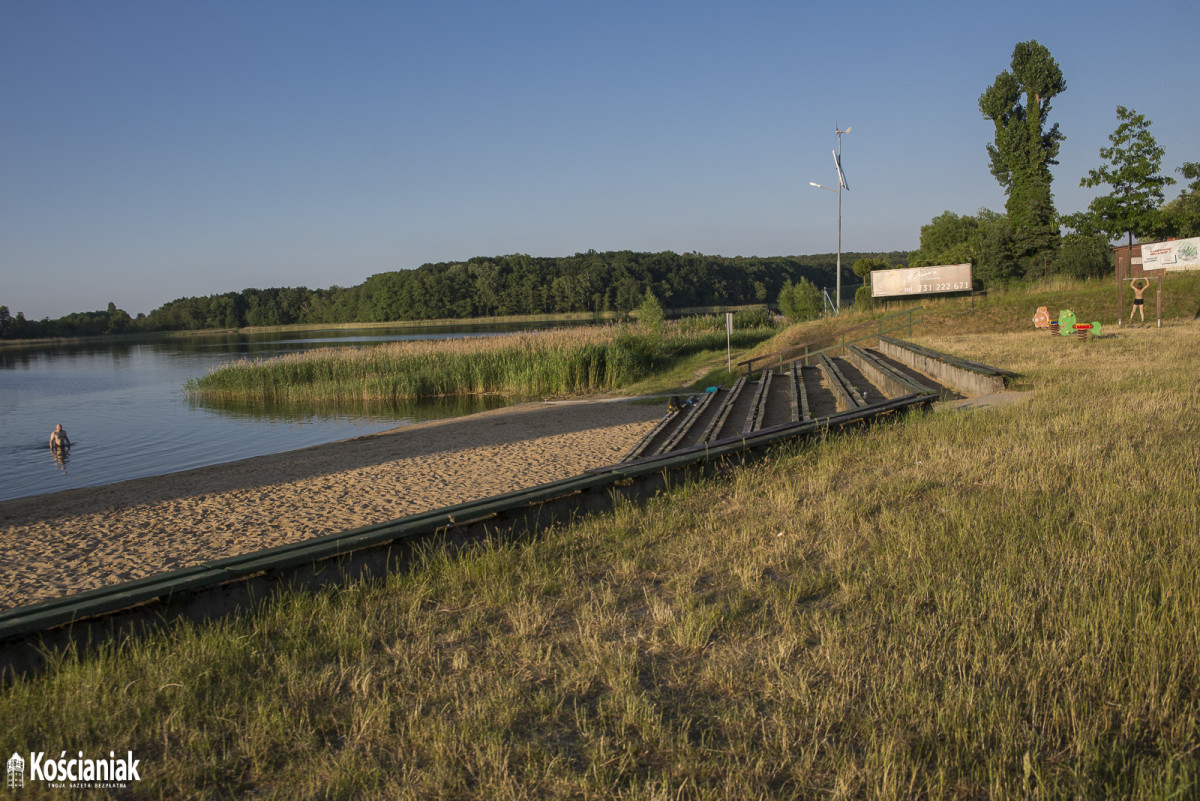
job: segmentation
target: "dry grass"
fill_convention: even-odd
[[[186,625],[82,659],[65,658],[45,675],[6,688],[0,698],[1,741],[10,751],[132,749],[144,764],[136,795],[159,797],[579,798],[700,799],[802,797],[923,798],[1188,798],[1200,794],[1200,577],[1199,430],[1200,323],[1179,323],[1083,342],[1032,333],[930,335],[921,342],[1023,372],[1032,395],[1020,406],[912,417],[773,454],[769,461],[517,543],[494,543],[462,556],[431,548],[417,567],[383,582],[281,598],[253,615],[200,628]]]

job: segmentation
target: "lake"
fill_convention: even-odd
[[[218,407],[198,403],[183,393],[184,382],[226,362],[242,358],[262,358],[320,347],[362,347],[381,342],[496,335],[496,328],[366,329],[196,336],[111,342],[79,343],[0,349],[0,501],[162,474],[345,439],[420,421],[458,416],[513,402],[497,398],[344,407],[272,408],[244,405]],[[57,461],[48,447],[49,434],[61,422],[74,445],[65,460]]]

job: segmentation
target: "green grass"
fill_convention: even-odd
[[[1019,406],[919,415],[773,452],[768,460],[516,543],[492,543],[462,555],[431,547],[415,567],[379,582],[284,596],[254,613],[207,626],[176,625],[162,635],[59,660],[45,673],[0,691],[0,742],[12,752],[131,749],[142,761],[144,797],[585,798],[1193,798],[1200,794],[1200,453],[1199,324],[1189,319],[1080,342],[1023,329],[979,335],[972,327],[917,337],[922,343],[1021,372],[1031,394]]]
[[[690,370],[690,365],[703,363],[725,344],[725,333],[692,323],[672,323],[656,334],[641,327],[588,327],[455,340],[400,342],[361,348],[328,348],[261,360],[244,360],[221,366],[186,384],[190,396],[213,404],[244,403],[272,404],[356,403],[491,394],[522,397],[578,395],[624,389],[645,390],[675,381],[672,371]],[[734,332],[734,343],[740,350],[770,337],[775,329],[761,328]]]

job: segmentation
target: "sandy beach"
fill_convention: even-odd
[[[525,404],[450,420],[424,423],[340,442],[156,477],[0,502],[0,608],[10,608],[204,562],[337,532],[576,475],[586,469],[615,463],[664,413],[660,406],[596,399]]]

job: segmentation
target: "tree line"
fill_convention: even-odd
[[[138,332],[178,331],[315,323],[358,323],[578,312],[591,313],[627,313],[640,307],[649,291],[668,309],[774,303],[785,286],[806,280],[821,287],[835,284],[836,254],[769,257],[731,257],[675,252],[590,251],[564,257],[534,257],[522,254],[473,258],[464,262],[443,262],[373,275],[357,286],[310,289],[303,287],[256,289],[172,300],[144,315],[133,317],[110,302],[106,311],[76,313],[54,320],[30,321],[0,305],[0,338],[67,337]],[[844,261],[869,255],[896,266],[905,264],[906,252],[873,254],[843,254]]]

